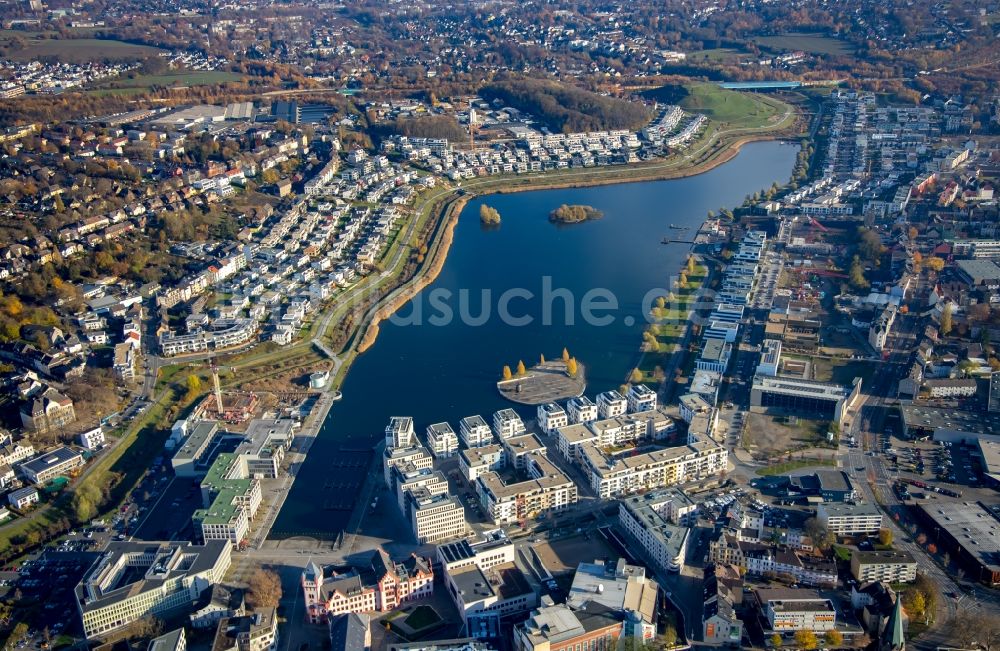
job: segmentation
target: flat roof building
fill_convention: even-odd
[[[917,564],[912,554],[906,551],[888,550],[890,551],[856,551],[851,554],[851,573],[862,584],[873,581],[883,581],[889,583],[909,582],[916,579]]]
[[[751,390],[751,407],[774,407],[806,412],[822,418],[829,418],[835,422],[840,423],[846,418],[857,402],[861,388],[861,378],[855,378],[851,387],[825,382],[778,376],[755,375]]]
[[[81,454],[67,447],[63,446],[22,463],[17,468],[20,474],[27,482],[37,485],[43,484],[61,475],[66,474],[85,464]]]
[[[988,506],[982,503],[962,502],[943,502],[939,500],[931,504],[919,504],[917,508],[918,516],[940,548],[950,553],[965,569],[969,577],[991,586],[1000,586],[1000,521],[997,504]]]

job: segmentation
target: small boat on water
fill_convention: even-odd
[[[688,230],[688,228],[675,224],[671,223],[669,227],[670,229],[681,230]]]

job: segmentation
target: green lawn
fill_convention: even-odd
[[[160,49],[142,45],[137,45],[120,41],[88,38],[72,39],[43,39],[29,38],[24,48],[13,53],[10,58],[23,61],[36,60],[42,57],[55,57],[61,61],[78,63],[105,60],[132,60],[161,53]]]
[[[759,94],[724,89],[716,84],[707,82],[698,82],[685,86],[688,93],[680,102],[680,106],[686,110],[702,113],[716,122],[725,123],[731,127],[750,128],[760,128],[771,124],[773,119],[782,113],[781,102]]]
[[[415,608],[412,613],[403,620],[405,624],[416,632],[439,624],[442,620],[435,610],[429,606],[421,605]]]
[[[740,50],[729,48],[715,48],[692,52],[688,52],[686,62],[713,62],[715,63],[732,61],[746,53]]]
[[[757,45],[766,49],[778,51],[795,51],[799,50],[809,53],[821,55],[843,55],[852,53],[853,49],[849,44],[836,38],[819,34],[786,33],[781,35],[759,37],[754,40]]]

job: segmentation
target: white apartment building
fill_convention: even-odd
[[[876,505],[866,504],[855,505],[844,503],[823,503],[817,506],[817,517],[830,531],[838,536],[855,536],[865,534],[876,534],[883,526],[883,515]]]
[[[559,428],[569,424],[569,418],[567,412],[557,404],[553,402],[539,405],[537,408],[537,418],[538,424],[542,431],[547,434],[552,434]]]
[[[98,449],[104,445],[106,439],[102,425],[96,427],[82,432],[78,435],[78,439],[80,446],[88,450],[94,450]]]
[[[230,565],[231,546],[226,541],[208,541],[203,546],[182,542],[138,542],[111,542],[76,587],[76,597],[85,637],[89,639],[100,637],[122,628],[147,615],[162,617],[171,615],[193,607],[204,591],[222,580]]]
[[[526,432],[526,428],[520,416],[512,409],[507,408],[495,412],[493,416],[493,428],[496,434],[500,439],[504,439],[519,435]]]
[[[460,428],[459,433],[462,443],[469,448],[477,447],[491,444],[494,440],[492,431],[484,419],[479,415],[474,415],[463,418],[460,422]]]
[[[609,498],[713,476],[725,470],[727,466],[727,450],[711,441],[696,441],[686,445],[656,450],[642,454],[615,457],[606,455],[601,449],[592,444],[584,444],[580,450],[581,465],[589,474],[593,490],[602,498]]]
[[[384,479],[387,486],[392,487],[392,469],[396,466],[405,467],[410,470],[418,470],[433,467],[433,459],[429,452],[423,447],[415,446],[414,447],[394,449],[386,448],[383,457]]]
[[[792,632],[806,630],[818,633],[834,630],[836,626],[836,609],[830,600],[822,597],[814,590],[787,588],[776,588],[774,589],[757,589],[756,596],[762,611],[768,622],[770,631],[779,632]]]
[[[445,422],[429,425],[426,431],[427,435],[428,447],[432,454],[438,458],[445,458],[453,456],[458,449],[459,445],[458,437],[449,423]]]
[[[657,393],[642,383],[631,386],[627,394],[627,406],[629,411],[633,413],[637,413],[655,410],[657,406]]]
[[[566,408],[569,422],[573,424],[592,422],[598,418],[598,407],[591,399],[585,396],[580,396],[568,400]]]
[[[416,440],[412,417],[396,417],[391,417],[388,425],[385,431],[386,448],[408,448],[416,445]]]
[[[543,512],[562,510],[577,501],[577,486],[541,454],[534,454],[527,459],[525,465],[531,479],[513,484],[505,484],[494,471],[478,477],[477,488],[482,505],[493,521],[498,524],[510,524],[533,517]]]
[[[597,402],[599,417],[605,419],[623,415],[627,412],[628,406],[628,401],[618,391],[612,390],[599,394]]]
[[[653,560],[659,570],[672,573],[680,572],[683,568],[690,531],[689,527],[676,525],[677,519],[670,517],[674,503],[674,496],[658,496],[654,493],[626,498],[619,503],[619,522],[628,535],[639,544],[649,558]]]
[[[893,551],[859,551],[851,554],[851,573],[862,584],[874,581],[882,581],[888,583],[897,583],[915,581],[917,571],[917,562],[909,552],[892,550]]]
[[[459,453],[459,465],[467,481],[473,483],[480,477],[492,471],[502,469],[505,465],[505,452],[503,447],[497,443],[483,446],[463,449]]]

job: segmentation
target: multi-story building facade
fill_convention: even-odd
[[[458,449],[459,445],[459,441],[455,432],[449,423],[445,422],[429,425],[426,432],[427,436],[428,448],[435,457],[440,458],[445,458],[453,456]]]
[[[480,415],[467,416],[461,420],[459,433],[462,441],[469,448],[482,446],[491,444],[494,441],[492,431],[484,419]]]
[[[542,404],[537,407],[537,421],[540,428],[545,434],[552,434],[559,428],[569,424],[569,418],[567,412],[555,402]]]
[[[275,608],[260,608],[251,614],[225,618],[219,621],[216,634],[211,651],[274,651],[278,643],[277,615]]]
[[[593,444],[584,444],[580,450],[581,464],[590,477],[592,489],[602,498],[610,498],[645,490],[669,486],[684,482],[716,475],[727,468],[727,449],[709,441],[695,441],[687,445],[656,450],[642,454],[618,457],[610,456]]]
[[[859,551],[851,554],[851,573],[861,584],[873,581],[883,581],[887,583],[897,583],[914,581],[916,579],[917,567],[916,561],[908,551]]]
[[[832,602],[813,590],[789,588],[757,589],[755,595],[761,611],[768,623],[770,629],[765,633],[777,632],[782,633],[786,632],[809,631],[820,633],[836,629],[836,610]]]
[[[883,515],[876,505],[862,504],[833,503],[829,504],[824,503],[817,506],[817,517],[827,528],[831,532],[839,536],[852,536],[877,534],[883,525]]]
[[[429,596],[433,593],[434,577],[431,559],[413,555],[401,562],[393,561],[382,548],[373,551],[368,561],[344,571],[331,566],[321,568],[311,561],[303,572],[301,582],[308,622],[319,623],[326,621],[328,617],[342,614],[392,610],[405,602]]]
[[[636,413],[655,410],[657,406],[657,395],[655,391],[643,384],[631,385],[627,393],[627,404],[629,412]]]
[[[564,509],[577,501],[577,486],[541,454],[534,453],[525,462],[525,467],[531,479],[522,482],[507,484],[493,471],[479,477],[477,481],[477,489],[482,506],[493,522],[500,524],[509,524],[530,518],[547,511],[556,511]]]
[[[503,469],[506,463],[506,456],[503,446],[496,444],[482,446],[459,450],[459,465],[467,481],[473,484],[480,477],[492,471]]]
[[[387,449],[394,448],[408,448],[416,445],[416,438],[412,418],[408,417],[392,417],[385,431],[385,440]]]
[[[697,505],[679,491],[668,489],[622,499],[619,503],[619,524],[632,539],[636,541],[660,571],[674,573],[683,570],[690,529],[679,524],[687,519],[688,515],[696,511]]]
[[[49,387],[35,395],[22,405],[20,412],[20,417],[22,425],[26,431],[31,432],[46,433],[60,429],[74,422],[76,418],[73,401],[54,388]]]
[[[61,475],[68,474],[85,463],[81,454],[67,447],[63,446],[21,463],[17,468],[18,473],[26,482],[36,485],[43,484]]]
[[[101,637],[118,630],[147,615],[165,617],[193,607],[204,591],[222,580],[230,564],[231,545],[223,541],[208,541],[204,545],[176,542],[111,542],[76,587],[76,597],[85,636],[89,639]]]
[[[533,611],[525,622],[514,629],[514,651],[577,651],[584,649],[591,651],[612,651],[618,648],[618,643],[623,631],[623,616],[599,605],[575,611],[562,604],[541,607]]]
[[[392,488],[392,468],[396,466],[404,467],[408,470],[418,470],[433,467],[433,459],[429,452],[423,447],[416,446],[407,448],[386,448],[383,454],[383,464],[384,478],[386,485]]]
[[[569,422],[575,424],[591,422],[598,419],[598,407],[591,399],[585,396],[580,396],[571,399],[567,402],[566,409],[568,416]]]
[[[509,438],[520,435],[526,432],[526,428],[520,416],[512,409],[506,408],[495,412],[493,416],[493,428],[498,438],[503,439]]]
[[[436,543],[466,536],[468,531],[464,509],[457,497],[446,494],[432,494],[426,487],[407,492],[407,503],[411,527],[418,544]]]
[[[597,405],[598,409],[598,417],[605,419],[623,415],[627,412],[628,406],[628,401],[617,391],[611,390],[602,393],[598,395]]]

